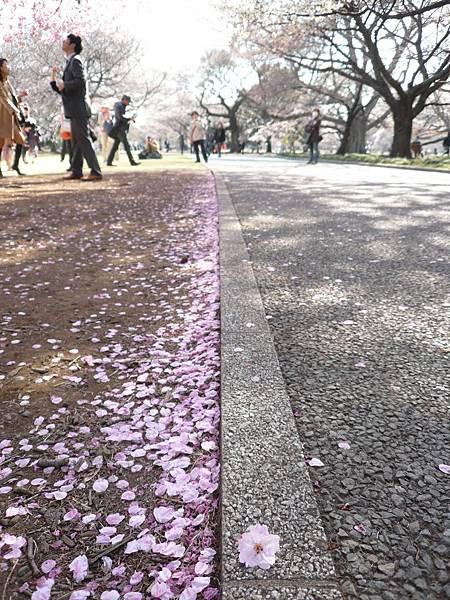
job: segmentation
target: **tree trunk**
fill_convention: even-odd
[[[394,122],[394,133],[390,156],[393,157],[398,157],[411,158],[411,143],[413,120],[414,120],[412,106],[399,100],[396,106],[392,107],[392,110]]]
[[[240,149],[239,138],[240,133],[240,129],[238,124],[237,117],[235,113],[230,113],[228,117],[229,119],[229,130],[231,135],[230,152],[235,153],[239,153]]]
[[[366,141],[368,121],[367,120],[367,116],[362,105],[360,105],[349,111],[340,145],[337,151],[337,155],[343,155],[351,153],[366,153]]]

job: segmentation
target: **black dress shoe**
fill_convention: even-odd
[[[19,167],[17,167],[13,166],[12,169],[17,172],[18,175],[21,176],[25,176],[25,174],[20,171]]]
[[[140,162],[133,162],[129,164],[131,164],[131,166],[137,166],[141,164]]]
[[[106,166],[111,167],[115,167],[118,166],[111,163],[106,163]]]

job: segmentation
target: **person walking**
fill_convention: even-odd
[[[11,94],[11,89],[8,80],[10,71],[7,59],[0,57],[0,156],[1,158],[3,148],[11,145],[12,140],[21,146],[25,143],[25,138],[22,132],[19,124],[20,120],[20,111],[13,101]],[[3,176],[0,164],[0,177],[4,177]]]
[[[305,127],[305,130],[308,135],[306,142],[307,147],[308,146],[310,154],[310,158],[307,164],[317,164],[320,155],[319,152],[319,144],[323,137],[320,135],[321,117],[320,110],[316,107],[312,112],[312,117]]]
[[[224,126],[222,122],[218,122],[215,128],[214,133],[214,144],[216,152],[219,158],[221,157],[221,153],[222,147],[226,139]]]
[[[206,164],[208,161],[205,145],[205,133],[199,117],[199,113],[197,111],[193,111],[191,114],[192,121],[191,125],[190,136],[191,144],[193,145],[196,156],[196,161],[194,162],[200,163],[200,155],[199,148],[201,149],[202,155]]]
[[[65,116],[70,119],[73,155],[72,160],[72,173],[64,179],[82,179],[86,181],[96,181],[102,179],[102,173],[89,134],[89,120],[91,113],[87,95],[87,86],[84,68],[80,54],[82,50],[82,41],[80,37],[70,33],[63,42],[63,50],[66,57],[67,63],[61,80],[56,81],[57,67],[52,68],[51,88],[61,95],[64,109]],[[83,178],[83,158],[87,163],[90,169],[90,174]]]
[[[122,143],[128,157],[129,161],[132,166],[138,166],[140,163],[134,160],[131,150],[127,135],[131,121],[134,121],[134,117],[128,116],[126,114],[126,110],[131,102],[131,98],[127,95],[123,95],[121,101],[116,102],[114,106],[114,125],[109,135],[115,140],[109,153],[107,161],[107,166],[113,166],[113,160],[119,147],[120,143]]]

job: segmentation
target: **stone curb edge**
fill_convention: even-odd
[[[222,392],[221,447],[222,468],[221,485],[221,562],[222,600],[262,600],[276,598],[283,600],[343,600],[336,583],[334,567],[304,459],[303,449],[299,437],[261,298],[231,197],[222,176],[212,173],[215,177],[219,209],[221,304],[221,386]],[[267,571],[246,568],[238,562],[237,540],[247,527],[258,522],[267,525],[270,532],[281,536],[280,549],[275,565]]]

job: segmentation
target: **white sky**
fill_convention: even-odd
[[[206,50],[226,47],[230,34],[223,17],[215,7],[217,0],[127,0],[123,4],[125,8],[123,24],[142,39],[148,57],[146,61],[149,66],[155,69],[173,71],[189,70],[196,67]]]

